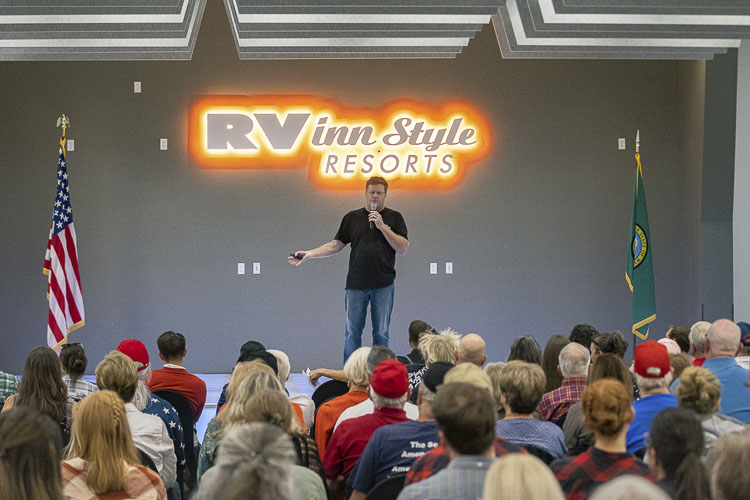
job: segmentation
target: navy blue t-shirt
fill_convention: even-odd
[[[370,228],[369,213],[364,207],[359,209],[348,212],[343,218],[334,239],[346,244],[351,244],[348,273],[346,283],[346,289],[372,289],[390,286],[395,281],[395,251],[376,227]],[[380,213],[384,223],[395,233],[408,239],[406,225],[401,213],[385,207]]]
[[[373,434],[349,478],[353,490],[367,493],[377,484],[390,476],[407,473],[415,459],[439,445],[438,427],[435,421],[407,421],[378,428]]]

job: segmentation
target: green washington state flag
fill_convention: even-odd
[[[637,166],[634,186],[632,212],[626,275],[626,279],[633,296],[632,321],[632,333],[644,340],[648,337],[649,329],[648,325],[655,320],[655,301],[651,243],[645,192],[643,184],[640,155],[637,151],[635,157]]]

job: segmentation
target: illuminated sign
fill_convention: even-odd
[[[206,96],[198,99],[192,104],[189,115],[188,139],[191,155],[199,165],[209,168],[294,168],[308,165],[311,179],[317,184],[329,188],[361,188],[364,181],[375,174],[390,180],[398,179],[398,187],[448,188],[455,185],[465,173],[467,166],[478,162],[486,156],[491,146],[489,123],[476,108],[465,102],[449,102],[437,107],[409,100],[395,101],[378,110],[345,108],[320,98],[303,96]]]

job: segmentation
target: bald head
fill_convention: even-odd
[[[726,357],[734,357],[739,347],[741,334],[739,328],[733,321],[726,319],[720,319],[711,324],[706,337],[706,343],[705,345],[707,358]]]
[[[484,340],[478,334],[470,333],[461,338],[459,345],[457,356],[457,363],[469,362],[481,367],[487,360],[486,351],[486,345]]]

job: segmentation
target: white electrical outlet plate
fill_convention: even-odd
[[[238,263],[237,266],[237,274],[240,275],[244,275],[245,273],[245,263]]]
[[[624,138],[619,138],[618,141],[618,149],[621,150],[625,150],[626,148],[626,139]]]
[[[168,148],[168,142],[167,138],[161,138],[160,141],[160,150],[167,150]]]
[[[66,142],[66,150],[69,151],[74,151],[75,149],[75,141],[72,139],[67,139]]]
[[[258,262],[254,262],[253,265],[253,274],[260,274],[260,263]]]
[[[445,273],[448,274],[453,274],[453,263],[451,262],[446,262],[445,265]]]
[[[437,274],[437,263],[435,262],[431,262],[430,265],[430,274],[434,275]]]
[[[134,81],[133,84],[133,89],[134,93],[138,94],[141,93],[141,82],[139,81]]]

